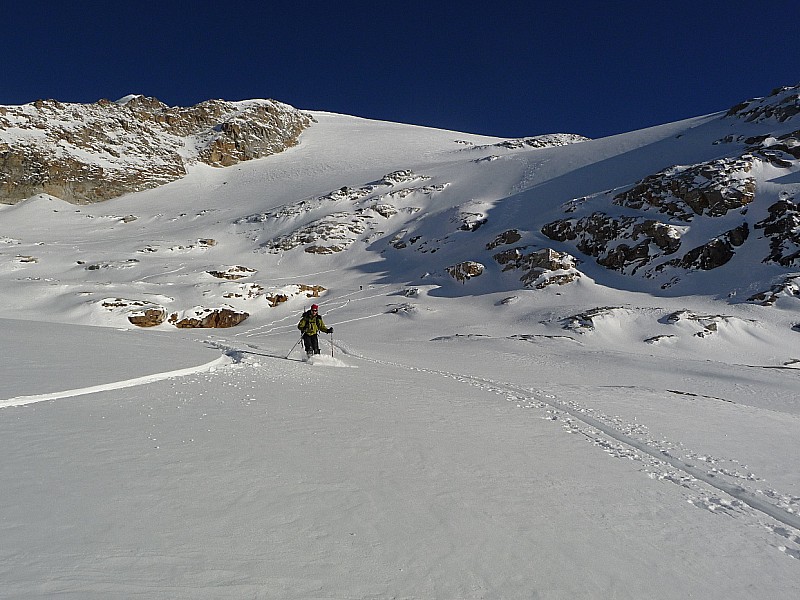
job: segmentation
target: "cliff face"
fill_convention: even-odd
[[[191,107],[170,107],[153,98],[131,96],[117,102],[102,100],[93,104],[72,104],[49,100],[18,106],[0,106],[0,203],[12,204],[42,192],[76,204],[98,202],[128,193],[156,187],[185,176],[187,165],[197,161],[221,167],[277,153],[297,143],[299,135],[311,122],[311,117],[287,105],[269,100],[233,102],[210,100]]]

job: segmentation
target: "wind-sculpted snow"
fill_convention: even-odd
[[[409,169],[389,173],[376,182],[355,188],[343,187],[327,194],[280,207],[272,211],[248,216],[237,220],[236,224],[258,239],[261,231],[269,231],[273,226],[279,228],[291,227],[298,222],[302,224],[285,234],[269,239],[260,245],[268,252],[279,253],[302,247],[308,254],[329,254],[342,252],[357,241],[368,242],[377,235],[383,234],[390,223],[385,223],[397,215],[412,215],[422,208],[413,205],[413,201],[424,201],[443,191],[447,184],[417,187],[408,185],[427,180],[431,177],[418,175]],[[253,224],[259,225],[258,230],[248,226]],[[309,223],[308,217],[314,218]]]
[[[606,307],[597,307],[582,313],[570,316],[562,320],[562,325],[564,329],[580,334],[583,334],[597,329],[602,321],[606,320],[616,324],[626,319],[633,311],[627,308],[610,306]]]
[[[425,180],[431,178],[414,174],[412,170],[401,170],[387,174],[378,181],[355,188],[351,188],[346,186],[323,195],[282,206],[275,210],[245,217],[238,220],[237,224],[256,223],[263,223],[270,220],[291,217],[302,217],[307,213],[334,205],[342,204],[355,207],[364,206],[362,200],[369,197],[374,201],[384,197],[401,199],[407,195],[415,193],[431,193],[442,190],[442,186],[430,188],[403,188],[390,192],[384,191],[388,187],[393,188],[400,185]]]

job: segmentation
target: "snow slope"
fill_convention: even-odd
[[[797,515],[797,437],[796,374],[713,362],[670,361],[592,351],[573,341],[508,339],[428,340],[421,325],[408,325],[421,339],[376,342],[395,328],[396,315],[378,315],[349,332],[344,312],[331,310],[328,317],[351,343],[315,364],[279,358],[293,338],[286,334],[238,345],[231,365],[126,389],[114,389],[2,410],[3,587],[0,597],[299,598],[382,597],[449,598],[509,597],[590,598],[734,598],[791,596],[796,589],[800,542],[797,530],[660,458],[691,465],[790,514]],[[176,367],[173,347],[161,336],[147,350],[169,374]],[[63,350],[78,357],[96,353],[92,328],[86,336],[74,335]],[[65,390],[85,386],[86,369],[62,380]],[[111,330],[101,329],[108,352],[123,352]],[[131,379],[145,372],[130,360],[121,378]],[[33,334],[17,345],[18,351],[36,353]],[[612,435],[586,424],[598,419]]]
[[[502,148],[501,140],[315,112],[316,123],[302,134],[300,145],[272,157],[220,170],[197,164],[180,182],[81,208],[45,196],[0,209],[0,328],[3,334],[0,388],[0,598],[723,598],[792,597],[800,590],[800,449],[800,389],[796,298],[785,297],[773,306],[722,301],[699,285],[684,294],[660,294],[583,261],[583,276],[572,284],[527,290],[500,272],[458,283],[443,273],[473,240],[544,217],[572,198],[626,185],[671,164],[712,160],[721,149],[709,143],[730,126],[713,115],[619,136],[553,148]],[[134,300],[179,312],[226,303],[251,315],[231,329],[178,330],[167,323],[146,331],[131,326],[126,317]],[[296,346],[298,313],[314,300],[335,333],[322,338],[323,355],[305,361]],[[322,221],[347,250],[323,255],[269,244]],[[359,220],[375,202],[390,201],[399,213]],[[226,280],[208,274],[237,266],[253,270],[244,279]],[[401,229],[424,237],[401,250],[390,245]],[[313,300],[298,292],[300,283],[326,288]],[[477,214],[489,221],[473,231],[459,227]],[[266,296],[286,292],[288,300],[272,308]]]

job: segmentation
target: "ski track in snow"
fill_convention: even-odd
[[[388,361],[383,361],[357,354],[336,342],[336,347],[344,354],[363,361],[450,378],[505,396],[520,408],[537,408],[545,410],[547,419],[563,422],[564,428],[571,433],[580,433],[612,456],[650,463],[645,469],[650,477],[675,483],[693,491],[698,496],[688,501],[694,505],[716,514],[729,514],[742,513],[747,506],[779,522],[781,526],[763,525],[770,530],[800,546],[800,498],[770,490],[749,491],[739,482],[760,481],[754,475],[715,466],[725,460],[694,453],[666,440],[653,440],[648,437],[647,428],[640,424],[626,424],[619,419],[601,415],[573,401],[566,402],[542,390],[526,389],[507,382],[500,382],[468,375],[416,367]],[[238,334],[247,337],[277,335],[295,327],[294,321],[289,325],[282,325],[288,319],[294,320],[295,314]],[[343,307],[352,300],[357,301],[386,295],[385,289],[382,293],[366,296],[361,295],[368,290],[360,290],[325,300],[328,315]],[[794,558],[800,559],[800,549],[794,550],[782,546],[781,550]],[[384,313],[376,313],[351,320],[363,320],[380,316]],[[697,483],[702,482],[717,492],[723,492],[723,496],[705,489]],[[792,527],[795,532],[791,533],[782,526]],[[260,350],[257,345],[247,344],[250,348]]]
[[[36,395],[20,396],[0,401],[0,409],[9,407],[22,406],[47,401],[56,400],[107,391],[139,386],[167,379],[176,378],[214,370],[218,367],[224,366],[232,362],[228,355],[224,355],[208,363],[194,367],[152,374],[146,376],[88,387]]]
[[[663,440],[658,441],[647,438],[647,428],[640,424],[625,424],[622,420],[599,415],[573,401],[565,402],[544,391],[470,375],[412,366],[376,359],[358,354],[336,343],[336,347],[345,355],[367,362],[453,379],[498,395],[505,395],[508,402],[516,402],[517,408],[537,408],[545,411],[545,419],[562,422],[566,432],[583,434],[594,444],[614,457],[640,461],[648,464],[644,470],[650,477],[678,484],[695,494],[690,503],[715,514],[748,514],[746,507],[758,512],[749,514],[755,518],[759,512],[777,522],[760,522],[760,526],[797,546],[792,548],[780,543],[777,548],[791,557],[800,560],[800,498],[770,490],[749,491],[738,481],[760,481],[752,474],[742,474],[735,470],[713,467],[708,469],[686,461],[691,460],[712,465],[722,460],[684,450],[685,460],[674,451],[682,445]],[[642,435],[644,440],[632,436]]]
[[[748,514],[747,507],[771,518],[780,524],[760,522],[761,526],[796,546],[791,548],[779,543],[778,548],[790,557],[800,560],[800,498],[767,489],[754,492],[743,487],[738,481],[760,481],[753,473],[742,474],[738,470],[714,467],[723,460],[685,450],[679,455],[681,445],[664,440],[657,441],[649,438],[646,427],[641,424],[627,424],[623,420],[602,415],[573,401],[563,401],[545,391],[471,375],[415,366],[363,356],[337,343],[333,346],[345,355],[362,361],[450,379],[481,388],[487,392],[505,396],[507,401],[516,403],[517,408],[535,408],[545,411],[542,418],[561,422],[566,432],[581,434],[613,457],[640,461],[647,464],[644,470],[650,477],[678,484],[696,494],[689,502],[712,513],[732,516]],[[221,340],[207,339],[207,343],[223,352],[222,356],[203,365],[83,388],[30,396],[20,396],[0,401],[0,409],[132,387],[209,371],[242,361],[242,355],[253,352],[236,348]],[[251,333],[265,327],[284,328],[275,326],[275,322],[237,335],[268,335],[274,331]],[[272,358],[289,358],[270,354],[255,353]],[[710,464],[710,469],[686,461]],[[701,483],[722,494],[710,493]],[[253,344],[246,344],[251,349],[264,350]],[[358,320],[379,316],[383,313],[362,317]],[[277,322],[295,317],[291,315]],[[350,366],[343,363],[335,366]]]
[[[236,333],[233,337],[264,337],[283,334],[288,330],[296,329],[296,324],[299,319],[294,313],[259,326]],[[364,296],[363,291],[371,291],[375,289],[382,289],[388,285],[374,286],[366,290],[358,290],[329,299],[312,299],[319,303],[324,303],[326,309],[325,314],[330,314],[344,307],[353,300],[359,301],[386,296],[384,292]],[[338,322],[340,324],[377,317],[385,313],[377,313],[371,315]],[[357,298],[350,298],[353,296],[360,296]],[[290,324],[283,324],[290,320]]]
[[[353,352],[332,339],[328,341],[342,353],[358,360],[451,379],[481,388],[487,392],[505,396],[507,401],[516,403],[517,408],[535,408],[545,411],[542,418],[560,422],[568,433],[581,434],[613,457],[639,461],[646,464],[644,471],[652,478],[678,484],[695,494],[687,501],[712,513],[732,516],[748,514],[747,507],[771,518],[780,524],[761,522],[761,526],[796,546],[791,548],[779,543],[778,548],[790,557],[800,560],[800,498],[768,489],[749,491],[740,482],[760,480],[751,473],[743,474],[736,468],[715,467],[726,460],[695,453],[667,440],[654,440],[649,438],[646,427],[639,423],[629,424],[618,418],[600,414],[573,401],[564,401],[545,391],[461,373],[455,373],[376,359]],[[227,340],[208,338],[205,342],[223,352],[222,357],[203,365],[89,387],[31,396],[21,396],[0,401],[0,409],[136,386],[213,370],[218,367],[241,362],[243,354],[256,354],[274,358],[290,358],[251,350],[265,350],[252,343],[245,343],[250,350],[235,349]],[[281,335],[296,327],[296,315],[290,314],[274,321],[237,333],[233,336],[248,338]],[[350,303],[386,295],[386,291],[364,295],[375,290],[372,285],[368,290],[358,290],[332,298],[315,300],[326,305],[326,314],[333,313]],[[384,311],[337,323],[363,320],[383,316]],[[739,466],[738,460],[729,461]],[[673,389],[665,392],[678,393]]]

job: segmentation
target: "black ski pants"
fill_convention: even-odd
[[[320,354],[320,350],[318,336],[317,334],[311,335],[303,334],[303,343],[307,354]]]

